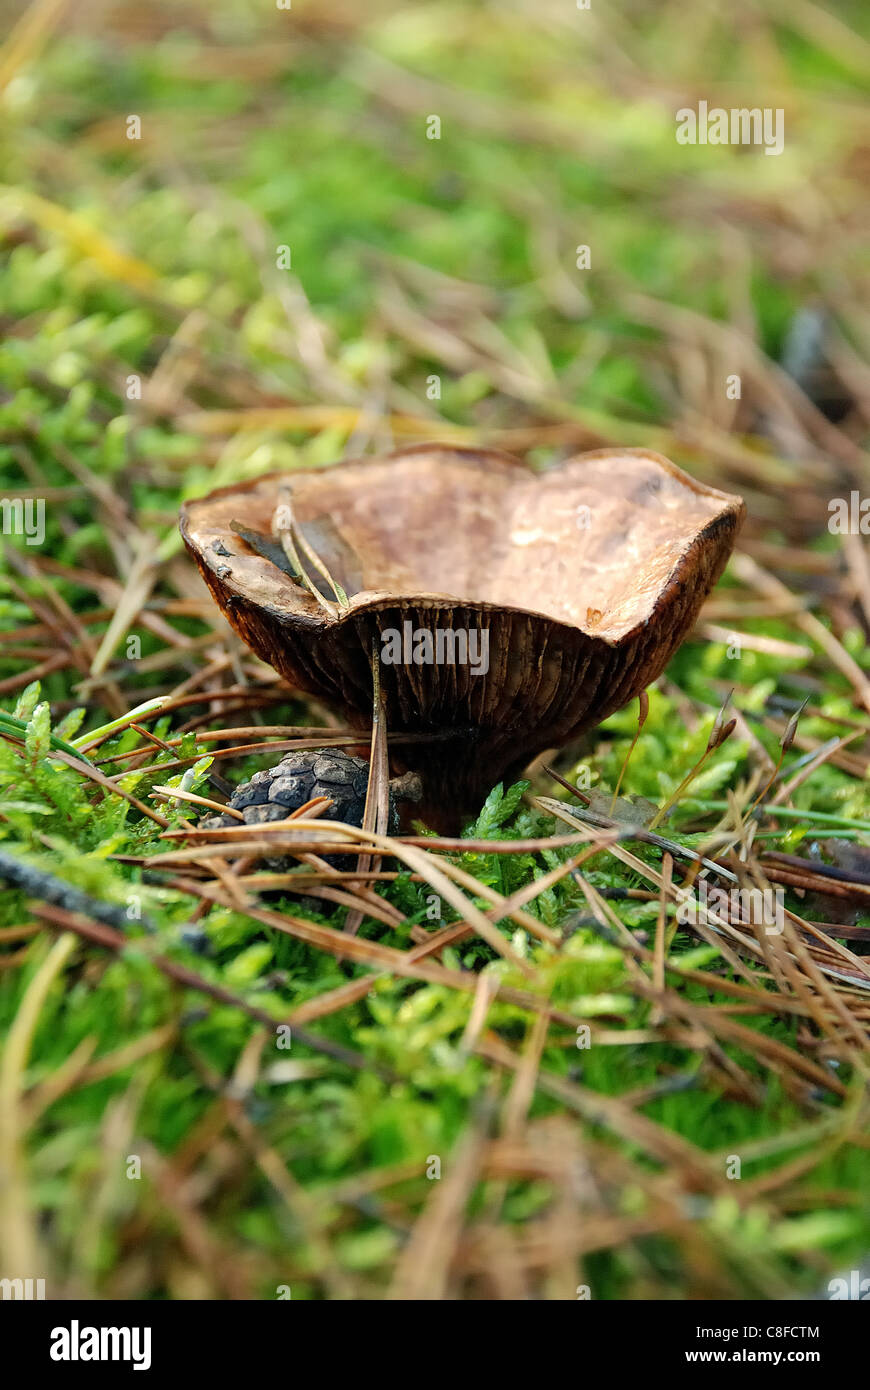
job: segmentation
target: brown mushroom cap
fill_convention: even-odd
[[[535,754],[573,738],[620,708],[658,676],[689,630],[727,560],[744,513],[742,499],[699,484],[663,457],[639,449],[582,454],[539,474],[505,454],[432,445],[312,471],[268,475],[185,504],[180,522],[183,539],[220,607],[244,641],[296,688],[339,704],[355,727],[370,724],[372,696],[371,655],[387,629],[488,631],[488,672],[474,675],[470,664],[380,664],[389,731],[446,735],[406,751],[407,761],[424,775],[425,812],[433,825],[454,825],[500,778],[514,776]],[[282,488],[290,486],[296,522],[348,595],[348,607],[328,613],[312,594],[242,538],[234,526],[269,535]]]

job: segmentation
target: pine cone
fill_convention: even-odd
[[[228,804],[242,813],[245,824],[251,825],[282,820],[314,797],[328,796],[334,803],[317,818],[361,826],[365,807],[369,768],[366,761],[336,748],[291,752],[272,768],[255,773],[251,780],[238,786]],[[236,818],[225,814],[207,816],[199,821],[199,827],[208,830],[238,825]],[[299,865],[297,860],[285,857],[261,861],[273,872],[286,872]],[[326,856],[327,862],[340,869],[355,867],[356,855]],[[399,820],[395,799],[391,791],[388,831],[393,834],[398,830]]]

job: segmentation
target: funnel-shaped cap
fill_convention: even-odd
[[[393,751],[424,776],[424,811],[433,825],[455,825],[500,778],[514,776],[541,750],[560,745],[619,709],[657,677],[688,631],[727,560],[744,513],[742,499],[699,484],[663,457],[640,450],[603,451],[577,456],[541,474],[500,453],[421,445],[392,455],[315,471],[268,475],[185,504],[181,532],[217,602],[241,638],[293,686],[339,705],[353,725],[368,726],[372,707],[371,653],[377,652],[390,732],[436,733],[444,738]],[[272,526],[288,488],[296,527],[346,593],[348,602],[324,604],[289,572]],[[325,581],[317,579],[321,593],[335,597]]]

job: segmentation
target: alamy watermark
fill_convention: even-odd
[[[784,929],[784,889],[738,888],[725,889],[716,887],[709,888],[706,879],[701,879],[695,890],[679,904],[675,919],[682,925],[695,925],[708,922],[708,913],[713,913],[738,926],[742,924],[754,927],[763,927],[766,935],[781,935]]]
[[[848,1277],[842,1276],[832,1278],[827,1285],[828,1294],[830,1301],[870,1301],[870,1277],[862,1277],[862,1271],[854,1269],[849,1272]]]
[[[489,629],[415,628],[410,620],[404,620],[401,631],[396,628],[385,629],[381,634],[381,661],[387,665],[468,665],[473,676],[485,675],[489,668]]]
[[[870,535],[870,498],[861,498],[859,492],[853,490],[847,498],[834,498],[828,502],[828,529],[831,534],[838,535],[853,534]]]
[[[151,1368],[151,1327],[133,1327],[81,1326],[77,1319],[73,1319],[69,1326],[58,1325],[52,1329],[49,1356],[54,1361],[120,1361],[131,1362],[134,1371],[147,1370]]]
[[[45,498],[17,498],[0,498],[0,532],[4,536],[14,535],[25,537],[26,545],[41,546],[45,539]]]
[[[36,1301],[44,1301],[46,1296],[45,1290],[46,1282],[44,1278],[1,1278],[0,1283],[0,1296],[1,1300]]]
[[[780,108],[709,108],[708,103],[703,99],[696,108],[682,108],[676,112],[676,141],[681,144],[724,144],[763,145],[765,155],[780,155],[784,147],[784,110]]]

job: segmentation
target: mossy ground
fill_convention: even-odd
[[[848,493],[867,420],[865,398],[835,427],[790,395],[775,367],[797,312],[821,304],[841,337],[842,372],[859,395],[861,251],[854,227],[863,196],[860,8],[739,4],[686,21],[683,7],[377,6],[296,3],[291,11],[188,0],[182,11],[116,5],[99,33],[83,14],[59,32],[9,40],[2,52],[0,495],[46,498],[45,543],[6,540],[0,591],[3,708],[27,725],[0,742],[0,849],[126,911],[131,942],[119,955],[67,938],[13,885],[0,898],[0,1016],[8,1041],[0,1074],[5,1276],[31,1257],[58,1294],[128,1298],[381,1297],[390,1286],[407,1296],[572,1298],[582,1284],[598,1299],[810,1295],[863,1257],[870,1241],[864,1054],[817,983],[804,981],[818,1014],[752,1006],[723,987],[742,978],[713,943],[678,925],[667,961],[720,979],[667,978],[696,1021],[644,996],[623,938],[595,922],[581,886],[567,875],[525,906],[548,929],[578,926],[558,951],[505,919],[500,929],[533,978],[474,937],[446,946],[437,959],[465,985],[382,973],[369,993],[319,1016],[313,1002],[378,968],[376,956],[353,964],[228,905],[202,910],[192,893],[134,862],[167,851],[159,824],[52,753],[153,697],[198,691],[202,700],[145,720],[159,746],[121,787],[180,828],[192,808],[149,799],[154,781],[208,794],[209,771],[237,782],[278,755],[211,762],[207,728],[322,722],[238,647],[209,601],[176,533],[179,502],[227,482],[429,436],[512,447],[538,465],[585,446],[645,444],[747,500],[746,565],[732,569],[656,690],[621,790],[661,805],[703,755],[717,710],[732,687],[742,725],[708,760],[660,831],[697,847],[761,791],[791,711],[810,698],[777,789],[805,753],[852,729],[859,737],[824,761],[776,808],[763,806],[752,849],[828,859],[828,840],[865,845],[867,716],[855,678],[870,662],[848,547],[827,530],[827,499]],[[785,153],[677,146],[672,112],[700,94],[718,103],[785,107]],[[561,760],[560,771],[611,793],[637,727],[636,703]],[[582,868],[620,921],[652,947],[660,901],[616,897],[651,880],[605,851]],[[380,890],[401,920],[363,922],[361,940],[409,951],[415,927],[431,928],[432,888],[406,872]],[[566,831],[518,788],[494,790],[468,838],[522,840]],[[465,852],[452,861],[506,898],[577,850]],[[592,1026],[593,1046],[582,1050],[565,1018],[540,1034],[530,1008],[499,997],[476,1024],[477,981],[490,976]],[[298,1041],[286,1052],[243,1003],[352,1051],[355,1068]],[[763,590],[771,571],[832,634],[835,653]],[[236,1005],[178,985],[154,964],[157,951],[238,997]],[[91,754],[111,776],[145,737],[127,727]],[[777,1056],[716,1033],[715,1017],[729,1015],[783,1049]],[[788,908],[815,920],[845,921],[843,904],[788,892]],[[340,929],[344,919],[284,896],[270,911]],[[839,991],[861,1032],[869,1016],[859,987]],[[836,1092],[798,1072],[803,1055],[837,1077]],[[662,869],[661,849],[625,842],[643,866]],[[437,1219],[444,1189],[463,1212],[458,1228]],[[746,959],[761,1000],[777,977]],[[595,1113],[594,1095],[623,1098],[622,1107]],[[728,373],[743,379],[739,402],[725,395]],[[539,769],[531,791],[555,794]]]

